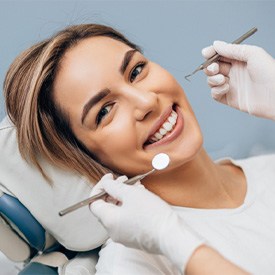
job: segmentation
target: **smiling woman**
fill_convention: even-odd
[[[174,207],[175,211],[214,248],[215,248],[227,259],[248,271],[266,273],[275,268],[274,261],[267,259],[259,263],[258,259],[268,251],[274,251],[275,240],[274,236],[275,224],[269,221],[275,219],[274,212],[269,210],[275,208],[273,196],[275,189],[272,179],[274,179],[274,156],[238,161],[229,159],[219,162],[212,161],[202,146],[203,138],[198,122],[181,86],[171,74],[159,65],[146,58],[138,47],[112,28],[100,25],[88,24],[69,27],[49,39],[35,45],[21,54],[11,66],[6,76],[4,88],[8,114],[17,128],[19,146],[23,157],[35,164],[47,178],[39,161],[41,156],[57,166],[76,171],[93,182],[97,181],[109,171],[117,175],[135,176],[151,170],[151,162],[154,156],[161,152],[169,155],[171,162],[167,168],[153,173],[141,182],[144,186]],[[97,268],[99,274],[171,274],[179,274],[178,268],[165,257],[127,248],[109,240],[100,253],[101,257]],[[264,176],[265,180],[264,187],[256,185]],[[191,245],[188,257],[193,253],[196,246]],[[265,218],[257,213],[269,213]],[[266,194],[263,202],[259,194]],[[185,271],[187,259],[182,266]],[[146,212],[152,206],[147,204]]]
[[[59,69],[56,75],[53,87],[53,98],[55,103],[63,113],[67,115],[70,126],[75,136],[88,150],[94,154],[97,160],[115,172],[131,176],[148,171],[152,158],[160,151],[159,146],[165,146],[165,150],[173,157],[175,165],[177,157],[181,161],[190,156],[185,153],[185,148],[176,158],[174,148],[188,147],[194,153],[200,149],[202,140],[198,124],[180,86],[168,72],[156,64],[148,60],[138,50],[132,50],[130,46],[108,37],[100,36],[85,39],[66,52],[61,60]],[[192,126],[189,131],[187,125],[184,132],[183,116],[186,124]]]

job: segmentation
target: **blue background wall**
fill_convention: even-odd
[[[218,103],[211,99],[210,90],[206,83],[206,78],[202,72],[195,75],[190,83],[185,80],[184,76],[189,73],[202,62],[201,49],[216,40],[232,41],[254,26],[258,27],[258,32],[245,43],[254,44],[264,48],[275,58],[275,1],[172,1],[0,1],[0,80],[2,84],[9,65],[20,52],[34,43],[49,36],[60,29],[70,24],[93,22],[111,25],[121,31],[132,40],[143,47],[145,55],[170,71],[183,86],[192,105],[202,128],[205,139],[205,146],[209,153],[215,158],[227,155],[235,157],[241,157],[275,151],[275,122],[253,117]],[[0,101],[0,120],[5,116],[4,101],[1,92]]]

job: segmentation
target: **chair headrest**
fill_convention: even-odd
[[[0,188],[5,192],[18,198],[21,203],[25,206],[44,228],[58,240],[62,245],[71,250],[82,251],[93,249],[101,245],[107,238],[107,232],[90,211],[88,207],[84,207],[63,217],[58,216],[59,211],[81,200],[88,198],[94,184],[89,182],[85,178],[76,173],[60,169],[51,165],[43,159],[41,161],[44,171],[53,179],[53,185],[49,184],[35,167],[23,160],[19,152],[16,134],[16,128],[6,116],[0,124],[0,146],[1,150],[0,159]]]

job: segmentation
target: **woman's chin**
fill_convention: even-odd
[[[165,152],[169,155],[171,162],[169,163],[171,163],[170,167],[173,168],[184,165],[193,160],[198,156],[203,149],[203,138],[201,134],[199,134],[194,137],[191,138],[193,139],[189,141],[187,140],[179,146],[175,147],[173,151],[167,152]]]

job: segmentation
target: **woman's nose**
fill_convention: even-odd
[[[149,90],[133,87],[132,87],[128,90],[127,94],[132,105],[134,109],[134,115],[136,119],[136,120],[140,121],[144,119],[148,114],[154,111],[157,107],[158,101],[158,97],[156,93]]]

